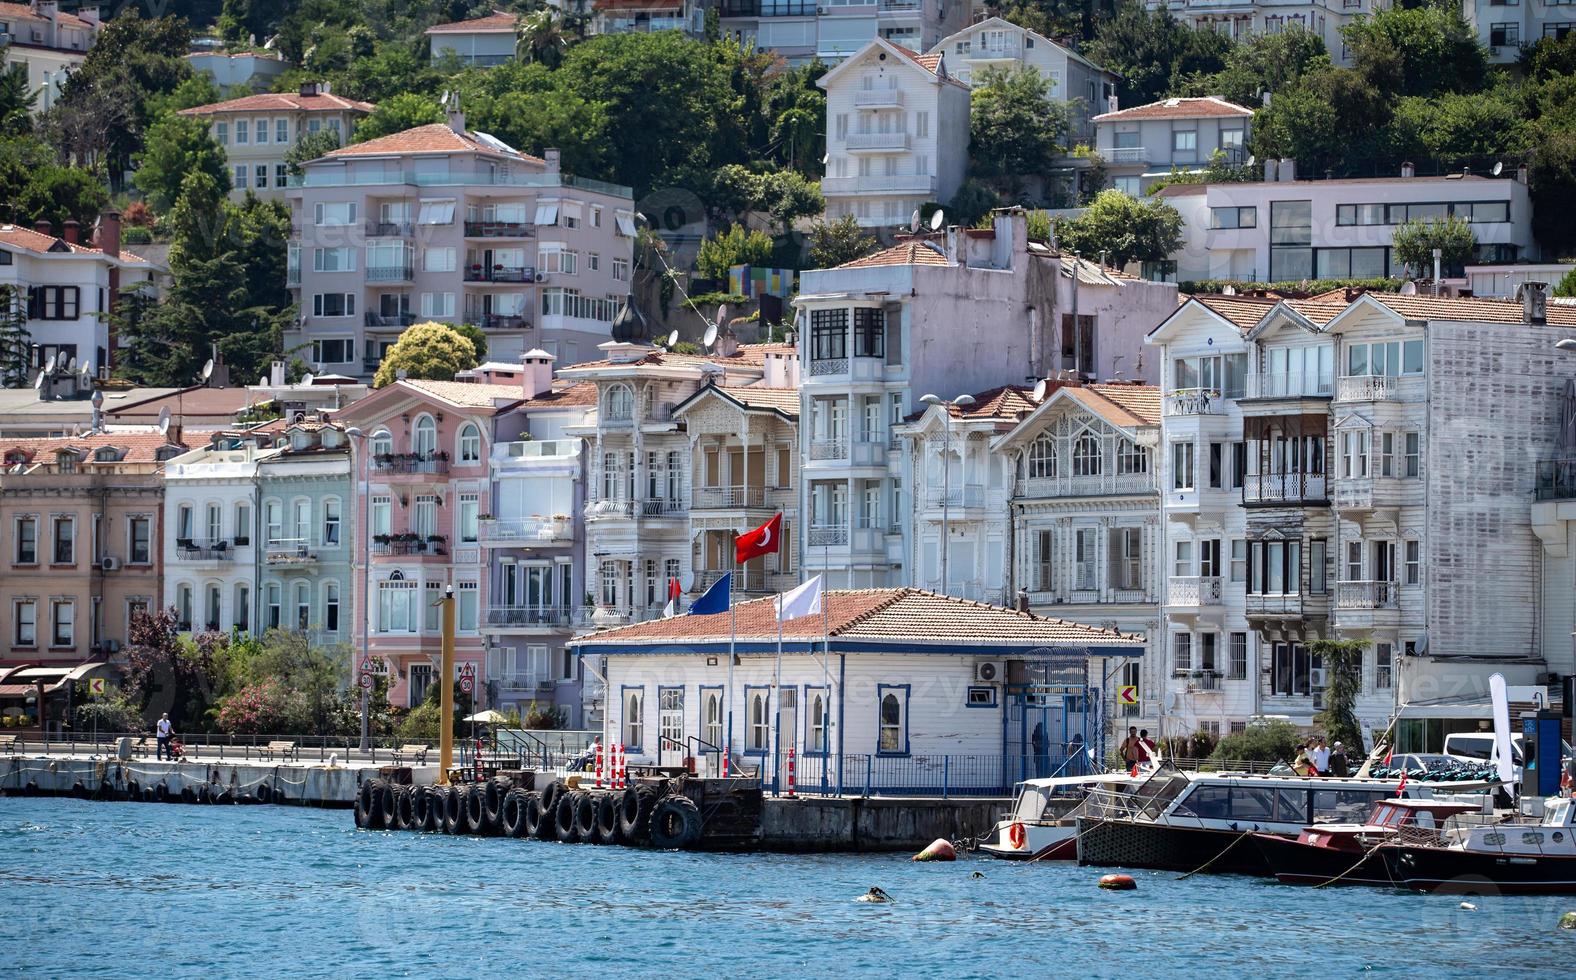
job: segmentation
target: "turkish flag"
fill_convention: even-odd
[[[780,512],[763,525],[736,538],[736,562],[741,565],[750,559],[767,554],[779,553],[780,547],[780,538],[783,515]]]

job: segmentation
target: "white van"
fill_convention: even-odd
[[[1492,732],[1479,732],[1477,733],[1454,733],[1446,736],[1443,750],[1445,755],[1469,761],[1486,763],[1492,759],[1494,751],[1495,737]],[[1515,765],[1520,766],[1523,761],[1522,747],[1523,735],[1519,733],[1513,733],[1511,739]]]

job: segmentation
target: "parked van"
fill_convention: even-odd
[[[1477,733],[1456,733],[1445,736],[1443,751],[1446,755],[1465,760],[1486,763],[1492,759],[1494,752],[1495,736],[1491,731]],[[1516,766],[1520,766],[1523,761],[1522,749],[1523,735],[1519,733],[1513,733],[1511,737],[1513,755]]]

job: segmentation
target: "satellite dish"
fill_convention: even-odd
[[[1228,284],[1222,287],[1222,294],[1228,296],[1233,296],[1237,294],[1235,286]]]
[[[679,333],[677,329],[671,331],[666,340],[666,345],[668,348],[672,348],[677,344],[679,337]]]
[[[76,358],[74,355],[70,357],[65,369],[68,372],[75,372],[76,368]]]
[[[941,229],[945,221],[944,211],[938,208],[932,215],[930,219],[929,226],[932,231],[936,231]]]
[[[1409,280],[1402,284],[1399,290],[1399,294],[1410,296],[1417,294],[1417,288],[1415,282]]]
[[[1046,396],[1049,385],[1047,379],[1040,379],[1036,384],[1033,391],[1033,400],[1037,403],[1042,403]]]
[[[1246,166],[1251,167],[1256,166],[1256,155],[1251,155],[1251,153],[1246,162]]]
[[[912,212],[910,226],[910,232],[917,233],[922,226],[920,210],[916,209]]]
[[[104,401],[104,396],[102,392],[95,390],[90,399],[90,402],[95,409],[101,408]]]
[[[316,379],[312,373],[308,372],[301,377],[300,384],[304,386],[310,386],[314,384]]]
[[[57,354],[51,354],[47,359],[43,369],[47,373],[53,373],[57,365]]]
[[[719,304],[715,317],[715,323],[719,328],[726,322],[727,316],[727,308],[726,304]]]
[[[703,346],[709,350],[715,343],[720,329],[714,324],[708,326],[703,336]]]
[[[210,358],[205,363],[200,373],[201,380],[205,382],[211,377],[214,366],[214,361]]]
[[[158,420],[158,430],[161,435],[167,433],[170,423],[170,412],[168,407],[162,408]]]
[[[1428,633],[1423,632],[1414,643],[1414,654],[1420,656],[1427,652],[1429,645]]]
[[[1491,170],[1493,176],[1499,176],[1503,173],[1504,165],[1502,161],[1496,161]]]
[[[269,384],[269,378],[265,375],[260,378],[258,383],[258,387],[267,387]]]
[[[93,373],[91,365],[83,364],[80,370],[80,375],[82,380],[82,384],[87,385],[91,385]]]
[[[38,375],[33,386],[35,390],[41,390],[47,372],[41,370]]]

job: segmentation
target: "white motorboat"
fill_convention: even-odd
[[[1073,860],[1076,856],[1076,811],[1093,790],[1102,788],[1116,793],[1143,783],[1149,774],[1133,777],[1126,773],[1117,773],[1029,779],[1016,785],[1013,806],[993,828],[988,841],[979,845],[979,850],[998,858],[1010,860]]]

